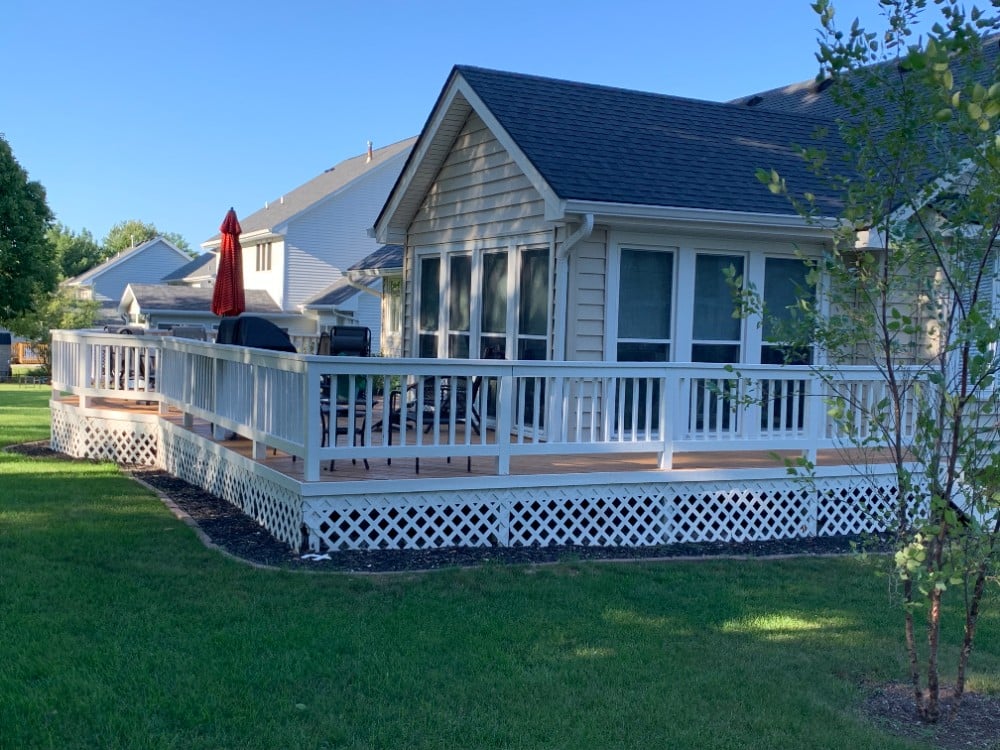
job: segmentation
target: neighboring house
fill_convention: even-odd
[[[785,197],[771,194],[754,176],[759,167],[778,169],[793,192],[813,192],[821,212],[837,215],[839,198],[813,174],[792,144],[815,143],[816,119],[765,110],[461,66],[452,71],[400,176],[376,222],[375,233],[380,242],[403,244],[403,355],[427,357],[503,356],[508,359],[770,363],[781,362],[772,326],[733,316],[733,296],[724,274],[727,268],[762,292],[769,311],[787,308],[789,291],[805,284],[805,269],[796,254],[818,255],[831,241],[826,229],[802,220]],[[835,157],[842,147],[833,128],[822,145]]]
[[[178,326],[203,326],[209,330],[217,326],[219,318],[211,312],[212,288],[164,284],[128,284],[117,310],[128,323],[141,325],[150,329],[168,329]],[[283,312],[266,291],[260,290],[246,290],[246,313],[265,317],[293,334],[298,335],[312,332],[304,329],[301,315]]]
[[[381,307],[381,292],[376,279],[370,279],[356,283],[346,276],[341,278],[305,302],[302,308],[307,317],[315,319],[318,329],[325,330],[337,325],[363,325],[373,330],[372,347],[372,354],[380,354],[380,333],[382,324]]]
[[[402,246],[388,245],[380,248],[348,268],[345,276],[307,302],[304,307],[307,312],[318,316],[320,328],[325,328],[334,325],[356,323],[371,328],[373,332],[372,353],[384,356],[401,356],[402,306]]]
[[[380,339],[380,326],[376,303],[373,308],[364,292],[354,287],[337,286],[347,268],[380,247],[367,233],[406,160],[415,137],[343,161],[256,212],[241,218],[244,279],[246,287],[266,290],[284,312],[306,315],[315,332],[319,327],[339,322],[361,323],[372,328],[373,342]],[[201,245],[207,250],[217,250],[222,240],[217,235]],[[376,284],[372,291],[377,295],[381,292]]]
[[[166,276],[184,266],[191,260],[190,256],[163,237],[156,237],[133,248],[124,251],[77,276],[63,282],[63,287],[73,290],[78,299],[96,300],[102,306],[99,315],[102,319],[117,320],[116,308],[128,283],[158,283]]]
[[[212,287],[217,273],[217,253],[211,252],[205,252],[192,259],[186,264],[162,279],[162,283],[174,285],[183,285],[193,287]]]

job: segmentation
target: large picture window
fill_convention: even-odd
[[[741,361],[742,319],[735,314],[736,304],[727,271],[740,278],[744,276],[744,256],[705,253],[695,256],[695,282],[693,306],[692,349],[692,362],[705,362],[734,363]]]
[[[620,269],[620,288],[618,308],[618,331],[617,360],[622,361],[667,361],[671,358],[674,257],[672,252],[642,250],[623,248],[621,252]]]
[[[798,309],[804,299],[807,304],[815,304],[815,288],[808,283],[808,266],[799,258],[767,257],[765,261],[765,275],[763,291],[763,300],[765,312],[762,327],[761,364],[811,364],[811,353],[810,349],[792,348],[787,343],[792,332],[791,328],[799,318]]]

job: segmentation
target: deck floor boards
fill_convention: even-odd
[[[496,476],[496,460],[492,457],[478,456],[471,459],[471,472],[465,455],[457,454],[449,461],[444,458],[420,458],[418,474],[414,458],[394,458],[390,464],[383,458],[369,459],[369,469],[360,460],[338,459],[332,472],[328,462],[323,463],[320,482],[342,482]],[[509,474],[518,476],[658,471],[656,455],[652,453],[524,456],[511,456]],[[674,454],[673,470],[749,469],[782,467],[784,458],[793,458],[798,454],[790,451],[776,453],[763,451],[707,451]],[[304,481],[303,462],[279,451],[275,454],[271,449],[258,462],[295,480]],[[91,407],[121,412],[157,414],[158,404],[105,398],[91,400]],[[822,466],[836,466],[857,463],[860,456],[855,450],[821,450],[816,463]],[[233,452],[249,458],[252,451],[252,442],[244,438],[215,441]],[[202,437],[211,438],[211,424],[197,418],[190,429]],[[182,414],[172,409],[165,418],[177,425],[182,425]],[[71,404],[78,401],[75,396],[67,396],[61,399]],[[872,463],[873,456],[866,452],[865,458]],[[412,430],[408,442],[413,443]],[[393,442],[398,445],[398,435]],[[373,432],[380,438],[382,433]]]

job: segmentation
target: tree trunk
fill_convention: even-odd
[[[926,721],[936,723],[940,716],[940,703],[938,653],[939,647],[941,604],[941,591],[935,587],[930,593],[930,606],[928,616],[928,653],[927,676],[928,692],[926,710]]]
[[[921,719],[925,718],[926,711],[920,677],[919,664],[919,659],[917,651],[915,633],[913,612],[909,606],[904,606],[905,620],[905,634],[906,648],[909,660],[911,682],[913,687],[915,705],[918,715]],[[909,605],[912,601],[913,582],[907,578],[903,583],[904,605]]]
[[[959,657],[954,699],[950,713],[950,718],[954,719],[958,712],[964,692],[967,665],[973,646],[978,620],[980,605],[985,587],[987,567],[983,563],[978,569],[971,599],[966,612],[963,641]]]

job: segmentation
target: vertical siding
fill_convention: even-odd
[[[95,298],[119,302],[128,283],[158,283],[166,276],[183,266],[187,261],[163,242],[157,242],[125,259],[94,278],[92,283]]]
[[[412,356],[414,248],[441,247],[501,246],[511,238],[522,244],[548,244],[552,232],[544,222],[544,204],[541,197],[477,114],[472,113],[456,140],[449,154],[408,229],[404,265],[404,353]]]

